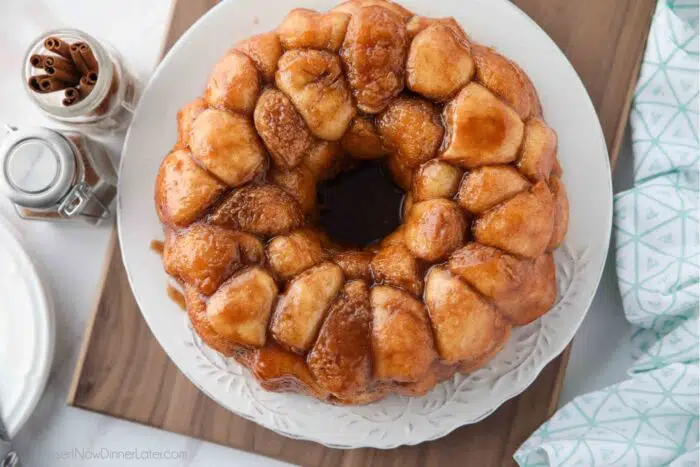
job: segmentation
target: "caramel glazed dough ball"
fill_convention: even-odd
[[[327,12],[293,9],[276,30],[235,43],[213,69],[201,96],[183,107],[177,116],[178,141],[161,163],[155,184],[155,205],[165,233],[164,270],[181,284],[191,324],[207,345],[247,366],[263,387],[273,391],[297,391],[337,404],[365,404],[391,393],[420,396],[457,372],[469,372],[486,364],[505,345],[513,327],[529,323],[550,310],[556,300],[555,273],[552,253],[565,239],[570,211],[557,153],[557,134],[545,121],[538,95],[527,74],[513,61],[473,41],[454,19],[418,17],[398,4],[383,0],[350,0]],[[317,227],[316,184],[363,160],[382,160],[396,184],[405,190],[401,226],[384,240],[360,250],[341,247]]]

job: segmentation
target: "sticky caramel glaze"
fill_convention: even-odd
[[[186,309],[186,301],[183,293],[178,289],[169,284],[168,284],[166,288],[166,292],[170,300],[177,304],[184,312]],[[153,240],[151,241],[149,246],[152,251],[161,256],[163,256],[164,248],[164,242],[159,240]]]
[[[170,300],[179,306],[183,311],[186,310],[186,301],[183,293],[178,289],[169,284],[168,284],[166,288],[166,292]],[[161,256],[163,256],[164,248],[164,242],[155,239],[150,242],[150,249]]]
[[[212,73],[208,92],[183,108],[178,117],[178,142],[161,166],[156,184],[156,207],[166,234],[164,262],[179,280],[192,326],[207,346],[244,364],[266,390],[302,392],[334,404],[364,404],[392,393],[420,396],[458,372],[466,373],[485,365],[505,345],[511,327],[525,324],[548,312],[556,298],[555,271],[551,251],[562,242],[568,223],[568,204],[557,152],[556,133],[546,124],[534,86],[519,66],[491,49],[475,44],[454,20],[417,17],[398,5],[382,0],[351,0],[327,13],[293,10],[278,30],[239,42]],[[362,238],[340,238],[322,220],[325,187],[341,184],[344,175],[368,165],[403,189],[387,185],[405,200],[391,204],[365,173],[347,194],[337,223],[346,232],[383,228]],[[370,213],[382,204],[394,210],[388,215]],[[445,68],[428,66],[439,61]]]
[[[272,344],[263,348],[254,350],[244,358],[244,364],[247,363],[252,372],[261,383],[262,387],[268,390],[277,391],[306,392],[320,399],[325,399],[329,397],[329,393],[317,384],[310,372],[303,356],[286,351],[276,345]]]
[[[359,10],[349,21],[345,38],[340,51],[340,56],[343,62],[351,89],[359,110],[373,115],[385,109],[389,102],[400,93],[404,86],[404,69],[408,47],[407,33],[404,22],[400,15],[386,8],[379,6],[368,6]]]
[[[167,287],[167,293],[168,297],[184,311],[186,310],[186,300],[183,293],[178,289],[169,284]]]
[[[164,242],[159,240],[153,240],[151,241],[149,246],[151,250],[158,254],[162,256],[163,255],[164,247]]]
[[[351,281],[346,284],[341,294],[328,311],[328,315],[318,336],[316,344],[307,357],[307,361],[312,373],[320,384],[341,399],[349,399],[367,392],[371,379],[371,310],[369,300],[369,288],[364,281]]]

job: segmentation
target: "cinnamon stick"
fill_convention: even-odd
[[[52,92],[59,91],[64,89],[69,86],[64,82],[54,77],[48,76],[39,81],[40,86],[43,92]]]
[[[86,75],[81,78],[79,82],[79,91],[85,95],[89,94],[93,89],[96,83],[96,80],[94,80],[90,79],[88,75]]]
[[[64,98],[62,102],[64,106],[70,106],[75,104],[81,100],[80,94],[76,88],[67,88],[64,92]]]
[[[83,99],[91,92],[94,85],[84,85],[83,82],[83,78],[81,78],[80,85],[76,88],[79,94],[79,96],[81,100]]]
[[[65,87],[72,86],[78,84],[80,80],[80,76],[78,74],[48,66],[45,67],[46,74],[63,82],[68,85]]]
[[[69,87],[71,88],[66,88],[64,92],[64,96],[67,98],[76,100],[80,99],[80,95],[78,89],[74,87]]]
[[[81,75],[84,75],[90,71],[84,59],[82,54],[80,52],[80,48],[83,43],[81,42],[77,42],[70,45],[69,51],[72,60]]]
[[[91,48],[86,44],[84,43],[80,45],[79,50],[80,54],[82,57],[89,70],[94,71],[98,71],[98,64],[93,52]]]
[[[33,54],[30,58],[29,61],[31,66],[35,68],[40,68],[38,69],[44,68],[45,62],[45,60],[50,57],[46,55],[37,54]]]
[[[36,92],[42,92],[42,90],[40,86],[40,80],[45,77],[48,77],[48,75],[37,75],[35,76],[31,76],[28,81],[28,84],[31,89]]]
[[[59,56],[47,56],[44,61],[44,68],[48,66],[68,72],[72,74],[79,74],[75,66],[72,61],[67,60]]]
[[[28,83],[30,87],[34,92],[41,93],[49,93],[62,90],[68,87],[65,83],[61,81],[54,77],[44,74],[46,75],[39,75],[33,76],[29,78]]]
[[[48,50],[61,56],[69,60],[71,59],[71,56],[69,46],[67,43],[55,36],[50,36],[44,40],[44,47]]]

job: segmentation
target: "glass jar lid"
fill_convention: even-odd
[[[23,129],[12,129],[5,139],[0,142],[0,191],[12,201],[21,206],[40,209],[55,206],[70,189],[75,175],[75,158],[72,145],[58,132],[41,127],[28,127]]]

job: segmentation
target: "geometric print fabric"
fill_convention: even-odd
[[[700,342],[698,327],[700,236],[698,213],[700,150],[698,135],[698,63],[700,47],[697,0],[660,0],[655,11],[630,116],[630,123],[634,161],[634,188],[615,195],[614,224],[616,270],[626,318],[640,328],[633,338],[640,356],[629,371],[629,380],[577,398],[561,409],[520,447],[513,458],[522,466],[698,466],[700,371],[698,365]]]

